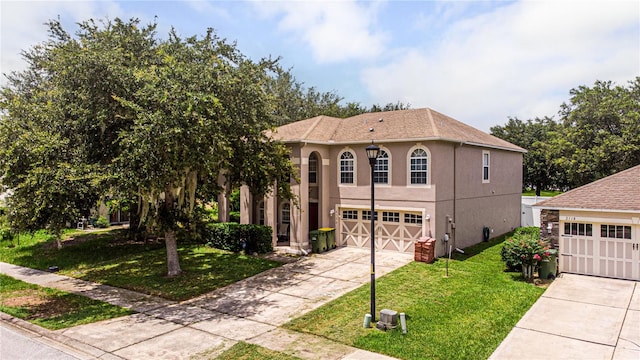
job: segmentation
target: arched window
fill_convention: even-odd
[[[374,183],[379,184],[389,184],[389,155],[386,151],[381,149],[380,151],[374,167]]]
[[[316,184],[317,182],[318,162],[318,158],[316,154],[317,153],[312,153],[309,158],[308,173],[309,183],[312,184]]]
[[[411,153],[410,158],[410,184],[415,185],[425,185],[429,183],[428,170],[428,155],[426,151],[422,148],[417,148]]]
[[[354,177],[355,169],[355,159],[353,153],[349,151],[345,151],[341,154],[339,163],[340,169],[339,168],[340,176],[340,184],[354,184],[355,176]]]

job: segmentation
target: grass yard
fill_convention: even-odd
[[[0,261],[37,269],[45,270],[52,266],[59,266],[60,274],[137,291],[173,300],[185,300],[230,284],[240,280],[281,265],[277,262],[261,258],[232,253],[195,244],[178,244],[180,264],[184,274],[175,278],[167,278],[166,273],[166,251],[163,243],[146,243],[130,241],[125,237],[126,232],[122,230],[114,230],[106,232],[76,234],[74,238],[63,241],[63,248],[58,250],[50,237],[42,232],[37,233],[33,236],[20,236],[20,245],[16,246],[6,242],[0,243]]]
[[[449,277],[445,277],[445,260],[441,259],[432,264],[413,262],[383,277],[376,282],[376,311],[386,308],[406,313],[408,333],[403,336],[399,328],[385,332],[373,328],[362,329],[364,314],[369,312],[370,296],[368,284],[332,302],[285,325],[289,329],[319,335],[341,343],[403,359],[487,359],[544,290],[523,281],[520,273],[504,272],[505,266],[500,257],[501,244],[505,237],[465,249],[466,255],[457,255],[449,264]]]
[[[540,196],[545,197],[552,197],[560,194],[563,192],[559,191],[543,190],[542,189]],[[522,193],[523,196],[534,196],[536,195],[536,191],[534,190],[527,190]]]
[[[256,345],[243,342],[239,342],[219,356],[215,357],[216,360],[299,360],[300,358],[285,354],[285,353],[275,351]]]
[[[55,330],[132,314],[133,311],[82,296],[26,283],[0,273],[0,311],[48,329]]]

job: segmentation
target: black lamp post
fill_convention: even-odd
[[[380,148],[372,143],[366,149],[367,156],[369,160],[371,177],[371,211],[370,215],[371,227],[370,235],[371,249],[371,279],[370,302],[371,300],[370,308],[372,320],[374,323],[376,318],[375,307],[375,221],[374,180],[374,170],[377,158],[379,154]]]

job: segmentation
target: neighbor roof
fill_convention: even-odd
[[[517,146],[479,130],[429,108],[420,109],[402,110],[385,112],[367,113],[343,119],[326,116],[319,116],[281,126],[273,133],[274,137],[288,143],[300,142],[323,143],[341,143],[345,144],[366,143],[373,141],[377,143],[405,141],[409,140],[414,141],[439,140],[491,147],[520,152],[527,151]]]
[[[572,190],[536,204],[534,206],[539,208],[550,209],[614,211],[621,211],[640,212],[640,165],[631,168]]]

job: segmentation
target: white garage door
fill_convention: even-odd
[[[375,232],[376,248],[380,249],[404,252],[414,252],[414,242],[422,236],[422,231],[423,225],[422,214],[418,212],[389,210],[382,210],[376,212]],[[341,208],[339,212],[340,216],[340,224],[339,228],[340,236],[339,244],[342,245],[370,248],[370,211],[366,210],[347,208]]]
[[[638,225],[630,225],[569,222],[561,223],[562,234],[560,238],[560,254],[559,263],[561,272],[566,272],[626,279],[640,280],[640,251]]]

